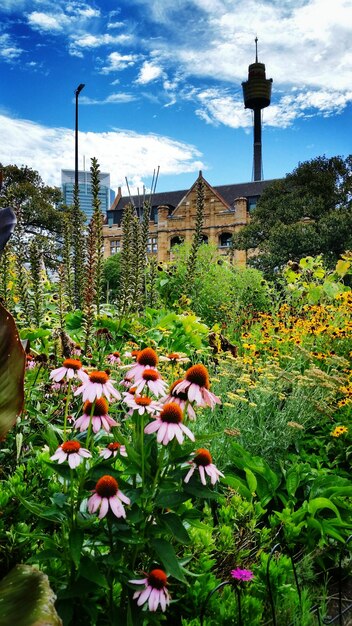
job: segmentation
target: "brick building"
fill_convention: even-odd
[[[251,211],[255,208],[257,201],[263,190],[271,181],[258,181],[239,184],[225,185],[213,187],[203,178],[204,188],[204,216],[203,237],[204,241],[216,245],[221,253],[226,254],[230,245],[232,235],[248,223]],[[198,178],[189,190],[155,193],[152,198],[151,220],[149,227],[149,239],[148,252],[157,255],[158,261],[168,261],[172,256],[172,247],[184,241],[191,242],[194,232]],[[129,196],[122,196],[120,187],[112,207],[107,211],[107,223],[103,226],[104,242],[104,256],[107,258],[121,249],[121,221],[124,207],[130,202]],[[242,251],[235,251],[234,262],[240,265],[246,265],[246,253]],[[142,212],[141,203],[139,197],[133,196],[132,201],[140,217]],[[198,176],[203,177],[201,171]]]

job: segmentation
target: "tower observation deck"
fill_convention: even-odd
[[[242,83],[243,94],[245,107],[253,110],[254,114],[254,135],[253,158],[253,180],[256,181],[262,180],[263,176],[262,157],[262,145],[261,110],[270,105],[271,97],[272,79],[266,79],[265,65],[258,62],[258,39],[257,36],[255,40],[256,50],[256,58],[255,63],[249,65],[248,72],[248,80]]]

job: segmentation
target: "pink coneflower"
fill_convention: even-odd
[[[195,440],[192,432],[182,423],[183,417],[182,410],[178,404],[172,402],[165,405],[159,416],[155,417],[154,421],[150,423],[145,427],[144,432],[147,434],[151,434],[157,431],[157,442],[166,445],[175,437],[181,445],[184,440],[184,435],[186,435],[193,441]]]
[[[121,363],[120,353],[117,351],[116,351],[107,356],[107,361],[111,364],[115,364],[120,365]]]
[[[239,581],[248,581],[253,579],[254,575],[252,571],[244,569],[239,568],[235,568],[237,569],[231,570],[231,577]]]
[[[194,401],[199,406],[204,407],[208,406],[213,409],[217,403],[221,403],[221,400],[216,395],[209,391],[209,377],[208,372],[204,365],[198,364],[191,367],[186,371],[185,380],[184,380],[175,386],[174,393],[187,392],[187,397],[190,402]]]
[[[84,403],[87,400],[91,402],[102,397],[104,395],[109,402],[112,396],[119,400],[121,397],[120,393],[115,388],[112,384],[113,381],[109,379],[109,375],[104,371],[93,371],[86,378],[83,383],[73,394],[76,396],[82,393]]]
[[[124,402],[129,406],[130,410],[129,414],[132,414],[134,410],[138,411],[139,415],[142,415],[146,413],[153,414],[161,410],[160,406],[157,402],[152,400],[149,396],[137,396],[134,394],[130,394],[126,393],[124,398]]]
[[[88,378],[87,374],[83,370],[81,360],[68,358],[64,361],[62,366],[54,370],[50,374],[50,379],[54,379],[54,382],[60,382],[65,376],[67,380],[71,379],[76,375],[83,382]]]
[[[128,505],[130,504],[130,499],[123,494],[119,489],[117,481],[111,475],[105,475],[100,478],[96,484],[94,493],[88,500],[88,510],[91,514],[96,512],[100,507],[99,518],[101,519],[106,516],[110,507],[112,512],[117,518],[121,517],[126,518],[126,513],[122,503],[123,502]]]
[[[188,483],[193,474],[196,469],[198,469],[200,476],[202,484],[206,487],[206,473],[210,478],[212,486],[219,480],[219,478],[224,476],[216,467],[212,462],[212,457],[209,451],[205,449],[201,448],[197,450],[193,459],[190,463],[191,463],[191,468],[187,474],[184,480],[185,483]]]
[[[89,458],[93,455],[86,449],[81,447],[80,442],[73,440],[71,441],[67,441],[61,444],[54,454],[50,458],[51,460],[56,461],[60,464],[67,460],[71,470],[75,468],[80,464],[84,458]]]
[[[142,378],[142,374],[145,369],[151,369],[156,371],[156,366],[158,362],[158,357],[155,351],[151,348],[146,348],[138,352],[136,362],[126,374],[125,378],[132,380],[138,381]]]
[[[170,390],[168,395],[160,399],[160,404],[166,404],[170,402],[173,402],[179,405],[183,412],[187,405],[187,412],[189,419],[194,421],[196,418],[196,414],[191,403],[188,400],[187,392],[179,391],[175,391],[176,386],[184,380],[182,379],[178,379],[171,385]]]
[[[162,380],[161,376],[156,369],[147,368],[141,373],[141,378],[136,383],[136,395],[140,394],[146,386],[156,397],[162,396],[166,391],[167,383]]]
[[[26,356],[26,369],[32,369],[35,367],[36,363],[32,355],[28,354]]]
[[[98,433],[102,429],[109,433],[111,427],[118,426],[118,422],[108,415],[108,411],[109,407],[107,401],[102,397],[95,401],[92,418],[92,428],[94,433]],[[75,427],[80,429],[80,433],[88,430],[92,412],[93,402],[86,401],[83,407],[84,412],[82,416],[75,420]]]
[[[120,444],[120,443],[116,441],[108,444],[106,448],[102,449],[100,452],[100,456],[106,459],[110,458],[111,456],[116,457],[118,453],[122,456],[127,457],[126,447],[125,446]]]
[[[130,580],[129,582],[133,584],[144,585],[144,589],[135,592],[132,599],[137,599],[137,605],[141,606],[148,601],[148,607],[150,611],[154,612],[158,609],[159,603],[163,613],[166,609],[166,606],[169,605],[170,597],[167,588],[167,575],[162,569],[153,569],[146,578],[138,580]]]

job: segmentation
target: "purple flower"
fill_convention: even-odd
[[[244,569],[239,568],[235,568],[237,569],[231,570],[231,577],[239,581],[247,581],[252,580],[254,576],[252,571]]]

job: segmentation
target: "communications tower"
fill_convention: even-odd
[[[255,63],[249,65],[248,72],[248,80],[242,83],[244,101],[245,107],[253,110],[254,114],[254,136],[253,159],[253,180],[256,181],[262,180],[263,176],[262,157],[262,147],[261,110],[270,105],[272,83],[272,79],[266,79],[265,64],[258,62],[258,37],[255,38],[256,54]]]

